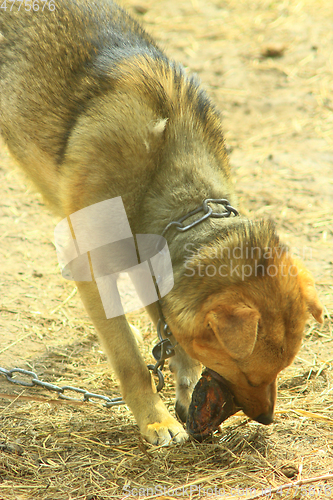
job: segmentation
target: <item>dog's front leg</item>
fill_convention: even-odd
[[[184,423],[186,423],[189,406],[191,402],[192,395],[194,388],[201,376],[202,366],[200,362],[190,357],[178,343],[175,349],[175,354],[169,361],[169,367],[175,378],[176,386],[176,398],[175,409],[178,416]],[[156,326],[160,316],[157,304],[151,304],[145,308]]]
[[[150,373],[141,355],[133,334],[124,316],[108,319],[107,320],[95,281],[91,282],[76,282],[84,305],[94,324],[105,352],[121,384],[122,396],[132,411],[142,434],[151,444],[162,445],[172,442],[182,442],[187,439],[187,435],[182,425],[170,415],[167,409],[157,393]]]
[[[191,402],[192,395],[194,388],[201,376],[202,366],[200,362],[192,358],[184,351],[182,347],[178,344],[175,349],[175,355],[170,359],[169,364],[170,369],[175,376],[176,384],[176,400],[175,409],[178,416],[183,422],[186,422],[189,406]]]

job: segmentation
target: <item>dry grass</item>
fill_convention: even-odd
[[[228,419],[210,441],[200,444],[193,442],[168,448],[156,448],[141,440],[131,414],[126,407],[107,409],[96,403],[72,403],[56,400],[47,391],[23,388],[9,384],[0,375],[0,500],[108,500],[125,497],[126,492],[133,492],[132,498],[150,498],[155,487],[161,488],[157,499],[207,498],[210,493],[222,488],[221,498],[253,499],[264,489],[273,490],[292,481],[294,487],[275,491],[270,498],[332,498],[333,486],[332,477],[301,486],[300,480],[333,474],[333,334],[332,330],[333,298],[332,258],[333,252],[333,196],[332,155],[333,103],[331,4],[322,0],[242,1],[150,0],[136,8],[151,31],[172,56],[197,71],[224,114],[227,141],[241,204],[249,216],[272,217],[277,221],[280,234],[305,261],[315,275],[320,296],[325,306],[325,323],[322,328],[311,322],[308,326],[304,344],[296,360],[280,377],[276,423],[268,427],[252,422],[240,414]],[[9,171],[10,162],[4,149],[0,151],[0,172],[2,176],[0,254],[3,259],[0,310],[0,365],[10,368],[16,365],[36,371],[42,379],[60,385],[70,384],[113,397],[119,394],[118,384],[109,370],[90,323],[76,297],[72,283],[62,281],[55,264],[52,237],[55,220],[40,210],[40,198],[24,188],[16,173]],[[148,364],[155,335],[147,316],[134,313],[130,319],[142,332],[146,342],[142,349]],[[173,385],[171,377],[166,370],[167,385],[161,396],[173,412]],[[276,57],[268,57],[273,49],[282,52]],[[125,3],[131,7],[138,2],[131,0]]]
[[[192,499],[201,498],[203,490],[208,492],[222,489],[226,497],[247,491],[248,498],[266,488],[274,488],[293,481],[330,474],[332,479],[333,440],[331,431],[333,422],[332,385],[332,367],[330,362],[307,363],[301,356],[317,359],[317,338],[333,341],[327,326],[320,331],[313,324],[309,329],[306,346],[301,353],[296,364],[281,375],[276,423],[267,428],[250,421],[240,413],[225,422],[220,432],[215,433],[210,442],[203,443],[189,442],[184,445],[166,448],[149,445],[140,438],[131,416],[126,407],[106,409],[98,403],[71,403],[57,400],[45,390],[16,388],[9,397],[1,393],[0,472],[0,492],[5,500],[16,500],[36,498],[46,500],[80,499],[85,500],[123,498],[126,492],[148,494],[158,488],[170,493],[159,498],[177,498],[171,490],[184,487],[188,495],[192,487]],[[104,356],[99,352],[94,338],[90,335],[85,342],[69,345],[63,350],[51,350],[32,367],[43,374],[43,378],[59,385],[69,384],[114,397],[116,393],[116,384],[109,374]],[[166,373],[167,385],[162,396],[168,406],[173,407],[171,377]],[[322,481],[312,487],[329,489],[333,484]],[[309,492],[310,485],[304,485],[302,490]],[[147,343],[153,345],[152,334]],[[52,375],[48,373],[48,367],[52,369]],[[282,498],[279,492],[275,498]]]

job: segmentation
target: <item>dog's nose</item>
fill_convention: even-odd
[[[264,414],[260,414],[257,418],[254,419],[258,422],[264,425],[268,425],[274,422],[274,414],[272,413],[266,413],[268,414],[262,413]]]

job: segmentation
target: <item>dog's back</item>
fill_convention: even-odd
[[[227,181],[229,170],[224,147],[220,116],[194,77],[188,78],[182,66],[170,62],[146,32],[125,12],[111,1],[107,0],[92,3],[87,0],[73,1],[58,0],[54,11],[50,11],[47,3],[43,11],[18,11],[16,4],[1,15],[0,87],[1,103],[0,129],[12,154],[25,170],[49,203],[63,216],[83,207],[76,185],[85,165],[89,165],[89,177],[97,157],[105,186],[106,180],[116,188],[105,193],[103,200],[118,195],[122,196],[129,215],[133,190],[138,191],[137,181],[131,189],[131,179],[138,175],[147,179],[153,179],[158,163],[157,156],[162,147],[162,133],[168,120],[168,139],[164,141],[163,159],[168,168],[173,162],[172,156],[180,152],[184,181],[196,171],[205,192],[196,201],[185,189],[183,195],[196,205],[212,190],[203,186],[216,175],[216,187],[223,175]],[[68,188],[78,202],[69,207],[64,192]],[[75,171],[75,163],[79,169],[73,186],[64,176]],[[122,171],[122,185],[116,185],[116,174]],[[96,196],[89,200],[85,199],[84,206],[99,201]],[[148,191],[148,185],[143,186],[142,195]],[[186,161],[185,156],[190,154],[192,158]],[[218,189],[212,196],[219,197]],[[210,168],[206,173],[204,165]],[[165,185],[164,179],[158,183]]]
[[[26,165],[30,175],[51,204],[58,206],[56,190],[51,188],[57,186],[56,176],[64,157],[68,138],[80,115],[86,111],[90,102],[112,88],[112,74],[119,61],[141,55],[152,58],[165,58],[153,41],[134,20],[112,1],[105,0],[95,3],[84,0],[73,2],[58,0],[52,12],[47,3],[43,11],[27,11],[15,4],[0,14],[0,84],[1,112],[0,125],[1,131],[13,154],[22,166]],[[43,164],[48,166],[48,183],[42,180]]]
[[[14,112],[18,121],[18,129],[22,119],[34,122],[38,133],[30,132],[31,137],[40,136],[42,127],[46,125],[48,136],[41,139],[41,145],[45,151],[49,151],[61,161],[62,152],[58,142],[63,144],[79,113],[84,111],[90,100],[109,90],[116,66],[121,62],[140,55],[155,59],[165,58],[148,34],[124,11],[111,1],[105,0],[94,3],[84,0],[78,2],[57,0],[56,10],[51,11],[46,7],[43,11],[18,11],[16,6],[2,13],[0,19],[1,46],[0,57],[0,79],[3,113],[3,132],[6,136],[6,125],[9,115],[12,122]],[[26,109],[18,115],[16,97]]]

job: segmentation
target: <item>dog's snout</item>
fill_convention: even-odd
[[[264,425],[268,425],[274,422],[274,414],[272,413],[263,413],[254,419],[258,422]]]

